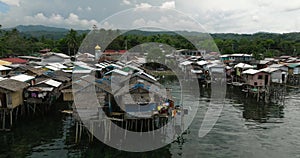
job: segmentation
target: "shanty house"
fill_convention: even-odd
[[[299,75],[300,73],[300,63],[292,63],[294,64],[289,64],[287,65],[289,69],[288,68],[289,75]]]
[[[34,86],[36,82],[35,81],[35,77],[33,76],[28,75],[24,74],[19,74],[21,75],[18,75],[10,77],[10,79],[17,80],[17,81],[29,83],[32,87],[33,84]]]
[[[268,86],[270,85],[270,81],[271,75],[269,73],[258,70],[250,69],[247,70],[242,72],[243,76],[244,74],[245,76],[244,80],[245,79],[247,84],[254,87],[263,87]]]
[[[30,86],[26,83],[15,80],[9,79],[3,79],[1,80],[0,81],[0,107],[3,108],[8,108],[12,109],[19,106],[23,104],[23,91],[26,87]]]
[[[245,70],[255,68],[251,65],[243,63],[240,63],[234,66],[234,67],[236,71],[236,75],[239,76],[241,76],[241,73]]]
[[[245,62],[249,62],[253,60],[253,59],[252,55],[246,54],[223,54],[225,55],[221,55],[220,58],[222,62],[227,63],[232,63]]]
[[[4,66],[0,65],[0,76],[4,76],[8,74],[8,73],[11,69],[11,68]]]
[[[55,81],[51,79],[46,79],[42,81],[41,81],[35,85],[31,87],[30,87],[26,90],[25,97],[26,98],[28,103],[39,103],[37,104],[47,103],[51,102],[57,99],[60,94],[59,89],[62,83],[60,82]]]
[[[66,63],[71,61],[70,59],[71,57],[65,54],[61,53],[58,53],[51,52],[44,54],[42,61],[42,63],[46,65],[46,64],[51,63]]]
[[[286,83],[287,81],[288,72],[280,69],[278,68],[274,68],[268,67],[263,69],[262,69],[259,71],[265,72],[271,74],[271,82],[274,83]]]

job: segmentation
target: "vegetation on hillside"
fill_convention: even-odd
[[[204,48],[213,48],[212,45],[216,44],[218,46],[218,50],[213,49],[207,51],[219,51],[223,54],[241,53],[252,54],[257,58],[266,57],[270,57],[283,55],[300,56],[300,33],[287,33],[283,34],[265,33],[257,33],[255,34],[212,34],[215,43],[211,42],[211,39],[201,41],[200,45]],[[52,31],[48,31],[46,36],[39,34],[38,35],[34,34],[28,30],[24,30],[27,32],[21,32],[17,29],[2,29],[0,24],[0,56],[5,57],[5,56],[22,55],[34,55],[41,49],[49,48],[53,51],[60,52],[70,55],[74,55],[78,50],[80,46],[87,34],[87,31],[78,31],[72,29],[66,32],[57,29],[52,29]],[[115,50],[130,49],[140,44],[152,42],[156,42],[166,44],[178,49],[195,49],[194,45],[179,34],[168,32],[146,32],[135,30],[137,31],[128,32],[117,37],[105,48]],[[102,30],[101,31],[107,34],[120,34],[120,30],[113,31],[113,30]],[[188,33],[187,35],[191,37],[198,33]],[[52,37],[59,35],[62,37],[57,39]],[[35,30],[36,33],[41,31]]]

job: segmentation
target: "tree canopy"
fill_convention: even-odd
[[[206,51],[218,51],[222,54],[243,53],[248,54],[252,54],[257,58],[279,56],[283,55],[300,56],[300,33],[287,33],[281,34],[267,33],[245,34],[236,34],[228,33],[226,34],[211,34],[213,40],[207,40],[200,41],[197,44],[201,45],[204,49],[211,48],[213,49]],[[28,36],[16,29],[6,30],[2,29],[0,24],[0,55],[3,57],[17,55],[33,55],[41,49],[49,48],[55,51],[71,55],[75,55],[87,34],[77,30],[71,29],[65,34],[63,34],[62,38],[56,39],[44,36]],[[100,31],[107,36],[112,35],[112,37],[118,36],[109,43],[106,48],[116,50],[130,49],[141,44],[150,42],[161,43],[168,45],[176,49],[195,49],[194,45],[186,39],[178,34],[167,32],[154,32],[149,33],[140,31],[130,32],[124,34],[120,34],[120,30],[105,30],[101,29]],[[189,36],[193,38],[194,35],[190,32]],[[56,36],[59,32],[53,32]],[[214,47],[215,43],[218,48]]]

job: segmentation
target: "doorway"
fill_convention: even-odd
[[[6,108],[7,106],[7,101],[6,94],[4,93],[0,93],[0,108]]]

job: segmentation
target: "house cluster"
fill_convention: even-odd
[[[24,56],[5,58],[0,59],[0,108],[2,123],[2,129],[4,130],[12,124],[14,116],[27,113],[28,114],[34,114],[38,112],[46,112],[54,102],[58,99],[61,94],[61,90],[71,87],[72,73],[73,64],[70,57],[61,53],[48,52],[39,57]],[[4,120],[7,115],[10,115],[9,119]]]
[[[73,57],[60,53],[52,52],[48,50],[42,50],[40,57],[26,56],[13,57],[0,59],[0,107],[5,124],[3,122],[3,129],[12,125],[13,119],[9,125],[6,115],[16,115],[24,113],[35,113],[40,111],[49,109],[54,102],[61,96],[64,101],[73,101],[77,98],[75,115],[81,110],[88,110],[92,113],[91,117],[97,116],[103,111],[110,117],[115,119],[130,120],[138,121],[142,118],[149,121],[156,119],[167,118],[170,116],[175,116],[180,109],[174,105],[169,89],[166,90],[159,84],[158,79],[148,73],[142,66],[145,62],[145,57],[137,56],[132,56],[124,61],[117,60],[122,55],[124,55],[125,51],[115,51],[107,50],[102,52],[101,47],[97,45],[94,54],[86,53],[79,53]],[[90,111],[89,106],[95,104],[85,97],[81,100],[77,100],[83,95],[87,95],[88,88],[96,90],[96,95],[100,105],[91,106],[97,108]],[[156,127],[162,124],[156,124]]]
[[[241,86],[244,92],[258,93],[262,92],[267,93],[274,93],[279,90],[273,87],[281,85],[286,85],[295,86],[300,85],[300,58],[288,56],[282,56],[274,58],[266,58],[262,60],[256,60],[249,54],[226,54],[220,56],[219,60],[211,59],[205,60],[202,55],[194,56],[185,56],[181,58],[177,59],[180,68],[185,72],[185,76],[197,77],[200,83],[210,83],[213,79],[220,78],[222,73],[226,75],[226,80],[227,84],[235,86]]]
[[[287,83],[295,85],[300,85],[299,78],[300,59],[298,58],[287,56],[283,56],[275,58],[266,58],[263,60],[254,60],[253,55],[245,54],[227,54],[225,55],[221,55],[219,60],[206,60],[201,56],[191,56],[183,58],[180,60],[178,60],[180,68],[186,72],[193,74],[197,74],[197,76],[201,81],[207,79],[216,72],[225,72],[227,79],[227,83],[238,83],[247,84],[254,87],[262,87],[269,86],[273,83],[285,84]]]
[[[80,92],[90,86],[96,87],[96,93],[98,98],[102,98],[101,108],[103,108],[107,116],[110,116],[116,118],[130,119],[142,117],[145,119],[151,119],[157,115],[171,115],[173,110],[175,110],[174,102],[171,97],[170,92],[161,91],[164,89],[157,81],[159,81],[153,76],[149,74],[142,68],[140,63],[133,61],[126,62],[110,60],[103,61],[91,64],[86,62],[78,61],[74,62],[75,66],[73,70],[73,82],[74,80],[73,89],[74,95],[80,95],[75,97],[79,99],[81,94]],[[85,110],[86,100],[82,100],[77,107],[77,111]],[[66,100],[71,99],[70,95],[71,89],[63,91],[67,94],[69,92],[68,96],[66,96]],[[82,110],[80,107],[82,105]]]

